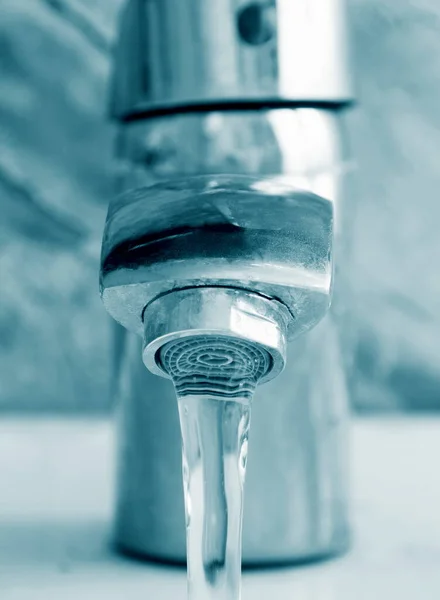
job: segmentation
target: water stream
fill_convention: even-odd
[[[193,394],[178,398],[183,446],[183,472],[187,535],[188,579],[188,600],[238,600],[240,596],[241,562],[241,533],[244,479],[245,475],[251,406],[249,398],[237,398],[230,401],[220,397]]]
[[[188,600],[239,600],[241,583],[241,538],[243,499],[252,398],[257,384],[270,368],[271,360],[267,352],[256,345],[237,339],[219,336],[196,336],[169,343],[161,349],[161,363],[173,379],[178,401],[182,438],[182,457],[187,536]]]

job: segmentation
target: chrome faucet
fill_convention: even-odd
[[[352,102],[348,74],[343,4],[338,0],[288,0],[247,2],[232,0],[130,0],[123,14],[116,53],[112,92],[112,116],[119,121],[117,195],[110,205],[103,240],[101,271],[101,293],[108,312],[132,334],[116,334],[120,439],[116,538],[121,549],[159,559],[183,562],[186,553],[178,417],[163,351],[170,342],[220,335],[265,351],[270,360],[255,402],[244,515],[243,562],[257,564],[303,560],[344,551],[348,542],[346,467],[346,390],[334,316],[330,307],[335,259],[340,248],[340,188],[346,159],[340,113]]]

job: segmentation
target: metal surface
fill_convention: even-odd
[[[111,113],[116,118],[133,118],[137,115],[158,111],[232,105],[276,105],[282,103],[322,103],[341,105],[352,99],[348,65],[344,0],[129,0],[123,15],[115,58]]]
[[[321,323],[305,335],[292,339],[287,346],[287,364],[282,374],[257,390],[254,403],[244,510],[243,561],[245,565],[278,564],[334,555],[346,549],[349,540],[347,474],[347,406],[344,367],[340,353],[336,320],[338,308],[337,302]],[[343,264],[342,212],[340,185],[346,159],[340,113],[307,109],[283,110],[178,115],[129,124],[121,129],[118,145],[118,189],[122,191],[194,175],[232,173],[255,176],[260,180],[278,175],[278,181],[295,182],[295,188],[325,199],[334,208],[335,253],[337,264]],[[125,551],[161,560],[180,561],[185,560],[185,534],[178,415],[172,382],[151,374],[141,362],[142,345],[138,336],[127,334],[124,345],[119,345],[118,427],[119,433],[117,504],[115,532],[118,545]],[[273,214],[273,196],[260,193],[260,215],[270,224]],[[303,221],[304,242],[307,229]]]
[[[216,287],[197,287],[168,293],[151,302],[144,311],[144,338],[143,359],[146,366],[154,374],[165,377],[171,377],[160,361],[160,349],[171,342],[199,336],[216,338],[220,336],[232,340],[240,340],[253,344],[266,352],[271,359],[269,368],[260,378],[261,382],[268,381],[276,376],[283,370],[286,357],[286,339],[288,323],[293,318],[285,306],[279,302],[271,300],[245,290]]]
[[[211,286],[234,287],[260,293],[284,303],[294,317],[289,324],[289,338],[314,326],[322,318],[329,306],[332,275],[333,205],[331,201],[295,185],[295,179],[259,178],[217,175],[205,177],[188,177],[129,192],[110,203],[103,241],[101,277],[101,290],[104,303],[110,314],[130,331],[141,333],[144,308],[156,297],[170,291],[186,287]]]

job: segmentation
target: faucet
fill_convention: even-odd
[[[122,15],[113,71],[111,114],[118,123],[117,150],[117,194],[110,204],[103,238],[100,280],[101,294],[106,309],[126,331],[115,329],[119,438],[118,493],[115,536],[121,550],[157,559],[178,562],[185,561],[185,534],[178,417],[171,382],[173,370],[169,349],[182,358],[190,341],[197,360],[208,350],[222,361],[220,336],[239,352],[259,352],[266,359],[255,401],[244,514],[243,563],[264,564],[303,561],[345,551],[349,540],[346,472],[346,386],[331,295],[340,242],[341,185],[346,157],[341,114],[352,103],[342,0],[209,0],[129,0]]]

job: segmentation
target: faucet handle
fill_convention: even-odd
[[[191,109],[261,106],[324,105],[330,108],[349,104],[353,98],[348,63],[345,0],[257,0],[129,0],[122,14],[116,48],[110,111],[113,117],[120,120]]]

